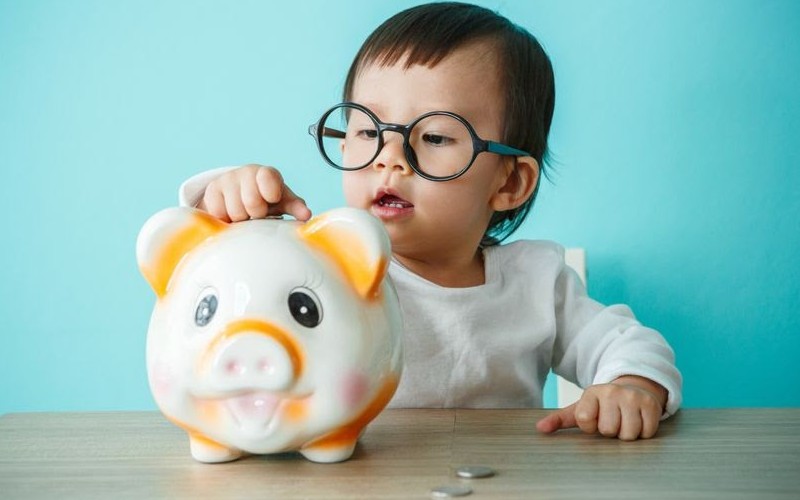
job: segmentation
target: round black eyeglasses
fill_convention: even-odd
[[[423,114],[406,125],[381,122],[374,113],[364,106],[350,102],[344,102],[334,106],[324,113],[318,122],[309,126],[309,134],[315,138],[320,152],[327,163],[337,169],[347,171],[359,170],[373,163],[385,145],[384,132],[389,131],[403,135],[403,149],[409,165],[419,176],[432,181],[445,181],[454,179],[464,174],[471,166],[479,154],[486,152],[511,156],[531,156],[528,152],[496,142],[481,139],[467,120],[455,113],[444,111],[435,111]]]

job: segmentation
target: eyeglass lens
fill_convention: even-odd
[[[447,177],[458,173],[468,166],[473,156],[473,144],[470,132],[464,123],[454,117],[444,114],[433,114],[418,121],[409,132],[409,143],[416,156],[417,168],[431,177]],[[321,125],[323,129],[322,145],[327,158],[339,167],[348,170],[361,168],[372,162],[377,155],[379,146],[379,131],[377,123],[366,113],[355,107],[342,106],[334,110]],[[384,139],[388,141],[402,139],[391,137],[392,132],[386,132]]]

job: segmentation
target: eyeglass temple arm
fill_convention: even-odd
[[[486,151],[502,155],[515,156],[532,156],[528,152],[518,149],[499,143],[492,141],[486,141]]]
[[[329,137],[342,139],[346,138],[346,133],[343,131],[327,127],[323,127],[321,136],[325,137]],[[316,136],[318,131],[318,124],[312,124],[308,130],[311,135]]]

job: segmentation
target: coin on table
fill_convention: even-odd
[[[457,485],[446,485],[433,488],[431,491],[431,498],[442,498],[461,497],[469,495],[474,491],[467,486]]]
[[[483,466],[463,466],[456,469],[456,474],[458,477],[471,479],[476,478],[486,478],[491,477],[495,475],[495,470],[489,467]]]

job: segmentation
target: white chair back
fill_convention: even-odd
[[[577,401],[582,394],[583,389],[559,376],[556,377],[557,385],[556,389],[557,395],[558,407],[563,408]],[[568,248],[565,252],[565,261],[567,265],[576,271],[586,286],[586,259],[585,250],[581,248]]]

